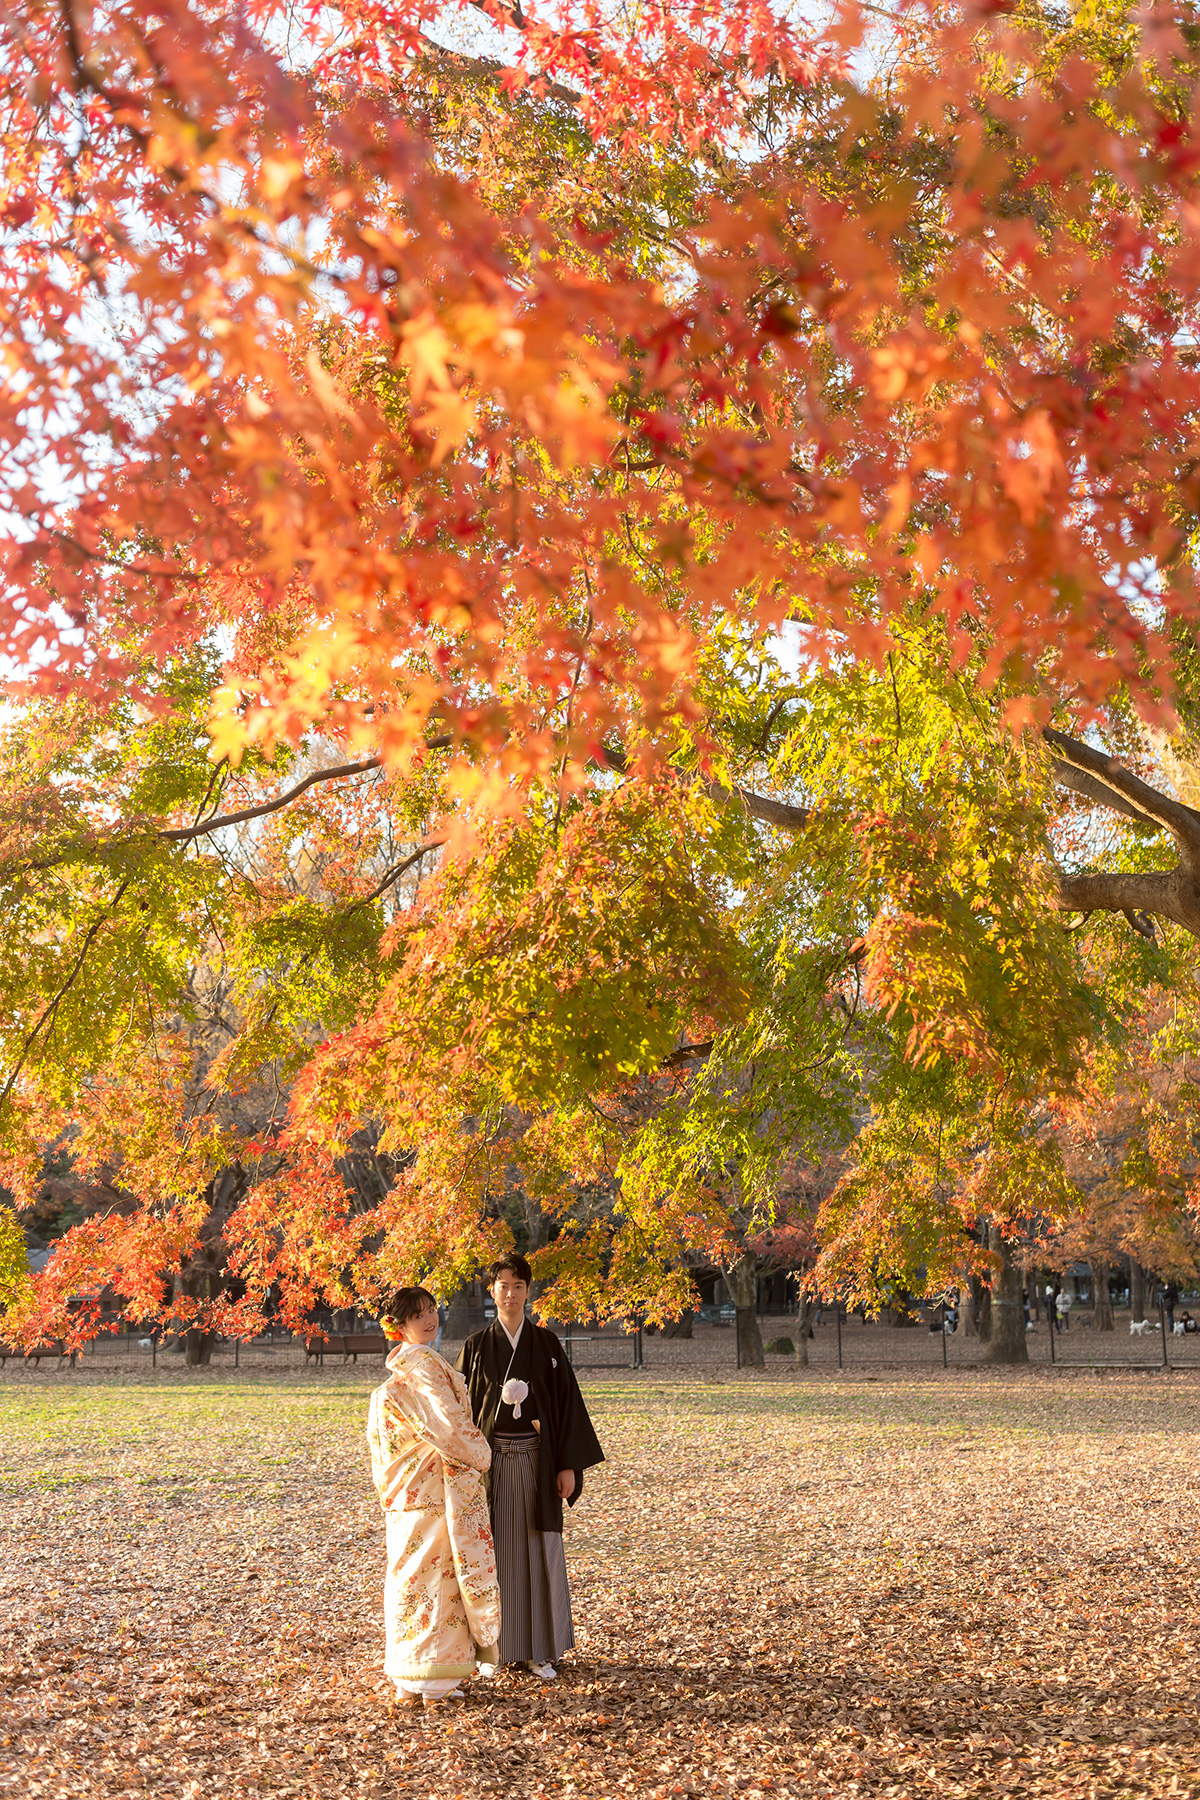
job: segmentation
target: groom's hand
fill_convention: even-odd
[[[575,1489],[575,1473],[571,1470],[560,1470],[557,1475],[557,1490],[560,1497],[564,1501],[569,1500]]]

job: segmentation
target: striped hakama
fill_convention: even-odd
[[[499,1659],[503,1665],[517,1662],[554,1663],[575,1644],[562,1534],[536,1529],[540,1440],[536,1434],[506,1435],[497,1432],[494,1438],[490,1506],[499,1586],[502,1596]]]

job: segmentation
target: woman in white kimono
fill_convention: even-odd
[[[431,1346],[439,1326],[435,1299],[421,1288],[401,1289],[384,1311],[385,1326],[400,1341],[388,1357],[389,1378],[371,1397],[368,1426],[373,1478],[385,1516],[387,1563],[385,1587],[386,1671],[403,1700],[428,1704],[463,1697],[459,1684],[481,1662],[495,1665],[500,1628],[500,1603],[493,1543],[483,1479],[492,1459],[488,1442],[472,1422],[465,1382]]]

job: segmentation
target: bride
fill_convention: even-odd
[[[407,1704],[422,1698],[426,1706],[463,1698],[460,1682],[474,1673],[477,1662],[495,1666],[500,1632],[500,1602],[493,1542],[483,1479],[492,1459],[488,1442],[472,1422],[465,1382],[432,1347],[439,1323],[436,1301],[423,1287],[401,1288],[382,1310],[385,1330],[399,1342],[387,1358],[388,1378],[371,1397],[368,1428],[373,1478],[385,1516],[387,1564],[385,1586],[386,1672]]]

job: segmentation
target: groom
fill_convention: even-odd
[[[493,1264],[490,1290],[496,1306],[496,1321],[466,1340],[456,1365],[466,1378],[474,1420],[493,1448],[489,1499],[501,1600],[500,1664],[526,1662],[544,1682],[556,1679],[556,1662],[575,1643],[562,1537],[563,1501],[573,1505],[581,1493],[584,1469],[605,1460],[574,1375],[557,1336],[525,1318],[532,1273],[526,1258],[514,1252]],[[480,1673],[494,1673],[494,1668],[481,1664]]]

